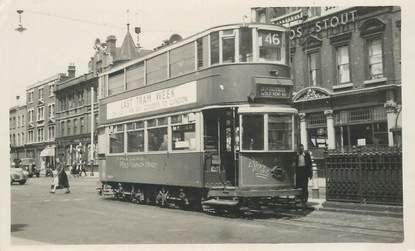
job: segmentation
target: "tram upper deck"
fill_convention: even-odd
[[[145,56],[114,67],[110,70],[101,74],[99,80],[100,116],[100,125],[132,118],[137,118],[184,109],[183,110],[211,105],[235,103],[246,103],[250,100],[259,100],[265,102],[279,102],[286,103],[291,94],[292,88],[288,63],[288,34],[285,28],[273,25],[253,24],[236,24],[219,26],[201,32],[168,46],[164,47]]]

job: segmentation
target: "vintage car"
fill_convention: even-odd
[[[22,185],[25,184],[28,178],[28,172],[24,170],[20,167],[15,167],[13,164],[10,170],[10,184],[13,184],[13,182],[17,182]]]
[[[31,158],[22,158],[20,162],[19,167],[24,168],[22,169],[28,172],[28,177],[32,177],[34,176],[39,177],[40,175],[40,168],[37,167],[35,163],[35,160]]]

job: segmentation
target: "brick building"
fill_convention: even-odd
[[[26,145],[26,157],[34,159],[37,166],[43,168],[50,163],[50,164],[54,164],[55,158],[55,132],[56,128],[55,117],[55,95],[54,93],[56,84],[64,79],[75,77],[75,66],[69,66],[67,75],[64,73],[59,73],[52,76],[27,87],[26,92],[26,99],[27,113],[26,118],[27,122]]]
[[[283,12],[276,16],[275,11],[267,11],[265,17],[257,21],[271,22],[288,27],[290,31],[290,60],[292,68],[291,74],[295,84],[295,92],[293,98],[293,103],[299,110],[301,118],[300,126],[301,142],[309,149],[318,154],[324,148],[345,150],[359,146],[373,147],[401,145],[401,115],[401,11],[399,7],[391,6],[355,7],[346,8],[322,7],[320,11],[313,11],[314,15],[309,15],[309,8],[305,8],[289,13]],[[253,12],[259,17],[265,8],[253,8]]]
[[[9,122],[10,144],[10,160],[11,162],[25,157],[26,131],[27,124],[26,119],[26,114],[27,112],[26,105],[17,105],[10,108],[9,111]]]

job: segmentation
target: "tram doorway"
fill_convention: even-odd
[[[205,185],[210,186],[221,186],[226,185],[233,186],[237,186],[238,155],[239,147],[239,119],[236,112],[236,108],[222,108],[218,109],[212,109],[203,111],[204,123],[204,130],[203,135],[204,139],[205,161]]]

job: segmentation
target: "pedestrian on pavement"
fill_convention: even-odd
[[[57,180],[54,180],[53,188],[51,192],[51,193],[55,193],[56,189],[61,189],[65,188],[66,189],[65,193],[70,193],[69,186],[70,188],[69,183],[67,175],[61,162],[60,163],[59,159],[56,160],[57,166],[57,176],[56,174]]]
[[[80,170],[81,168],[80,173],[79,175],[82,176],[82,171],[85,175],[86,176],[87,176],[86,169],[85,170],[85,165],[84,161],[80,161]]]
[[[300,144],[297,154],[296,159],[296,188],[301,188],[302,190],[302,202],[305,204],[308,200],[308,180],[312,178],[312,163],[311,156],[309,152],[304,150],[304,145]]]

